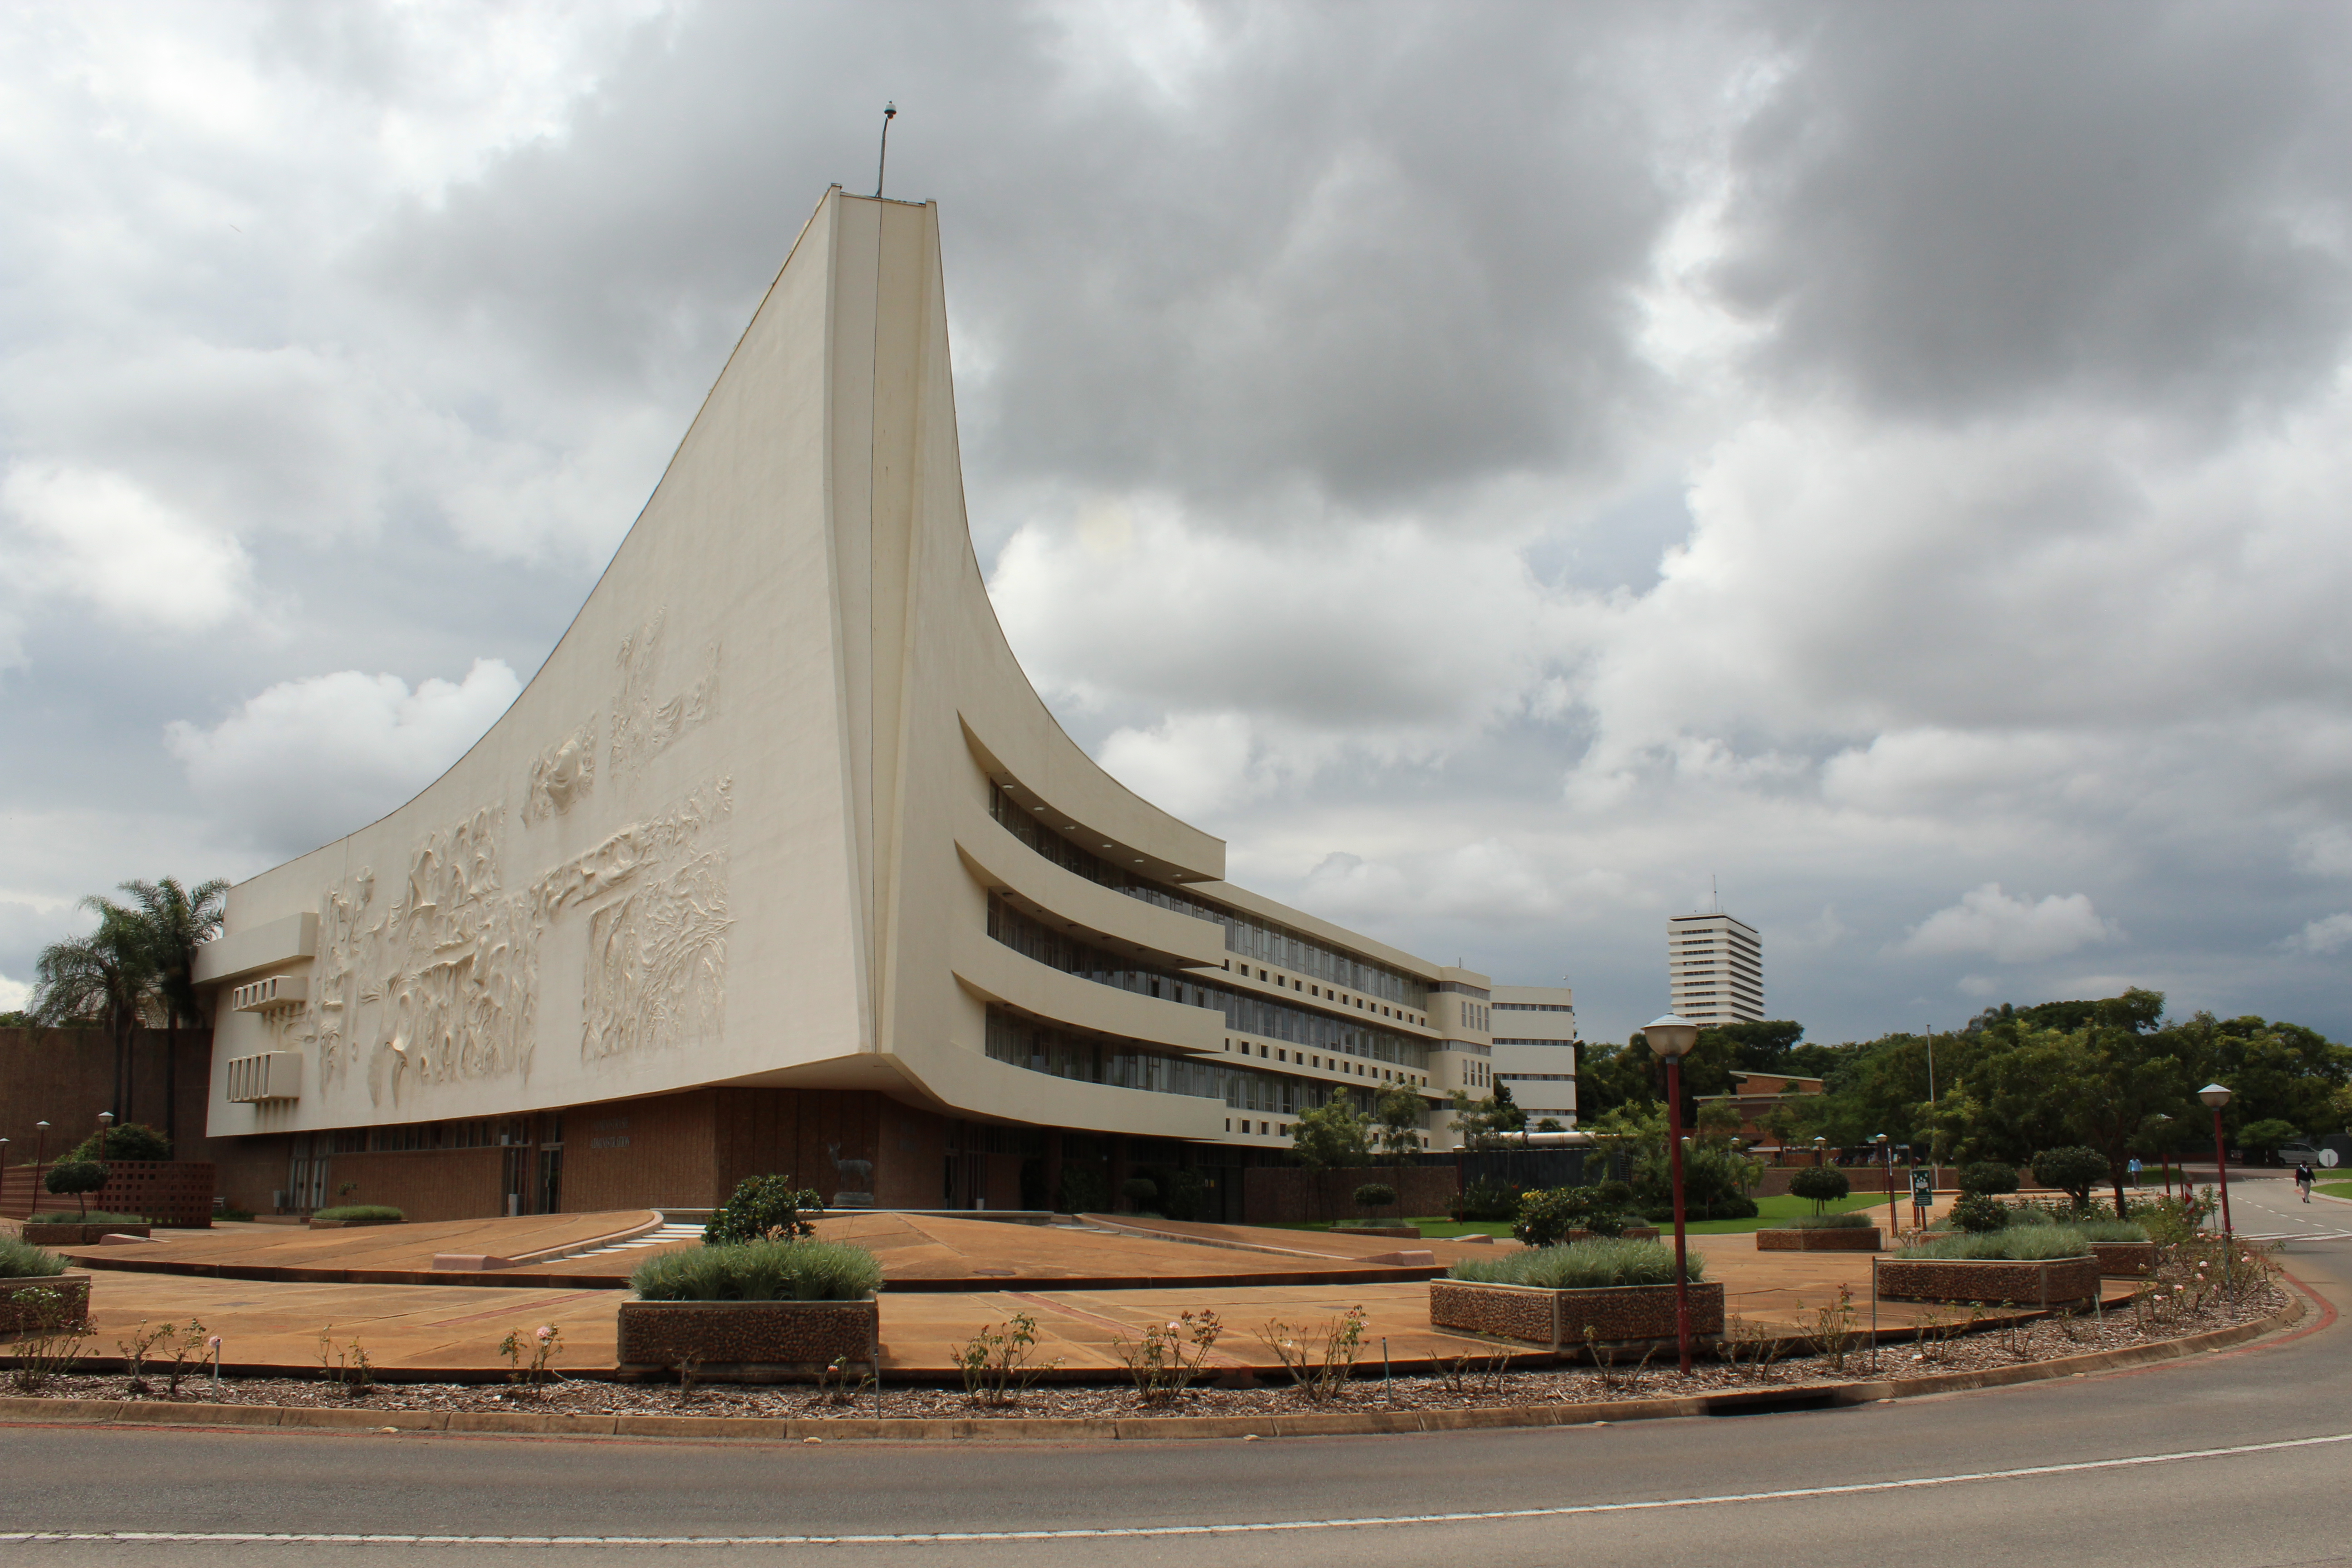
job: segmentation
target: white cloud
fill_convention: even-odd
[[[2301,930],[2286,942],[2292,951],[2315,955],[2333,954],[2352,946],[2352,912],[2337,912],[2305,923]]]
[[[22,1008],[30,995],[31,988],[29,982],[16,981],[4,974],[0,974],[0,1012],[16,1011]]]
[[[120,473],[64,466],[13,464],[0,488],[0,502],[18,524],[18,541],[9,568],[23,591],[80,599],[127,626],[190,633],[216,626],[247,606],[252,565],[238,541],[169,506]]]
[[[512,670],[500,659],[477,659],[460,683],[428,678],[413,691],[398,676],[346,671],[271,686],[209,730],[181,721],[167,726],[166,744],[184,767],[193,790],[221,817],[258,841],[289,852],[312,847],[381,816],[443,773],[509,707],[521,687]]]
[[[1935,912],[1910,931],[1899,950],[1915,955],[1986,954],[2001,963],[2035,963],[2072,952],[2087,944],[2113,940],[2122,933],[2098,915],[2088,894],[2049,895],[2035,902],[2005,894],[1998,883],[1989,883],[1965,893],[1958,904]]]

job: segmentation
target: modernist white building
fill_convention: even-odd
[[[1510,1089],[1514,1102],[1527,1110],[1530,1124],[1549,1117],[1572,1129],[1577,1123],[1577,1028],[1571,988],[1496,986],[1492,990],[1493,1060],[1496,1079]]]
[[[1765,1014],[1760,937],[1755,929],[1720,911],[1670,918],[1668,928],[1668,970],[1672,1012],[1702,1026],[1763,1020]]]
[[[772,1171],[893,1205],[1029,1206],[1106,1190],[1138,1164],[1230,1168],[1284,1148],[1301,1109],[1402,1082],[1435,1105],[1455,1086],[1484,1094],[1494,1076],[1486,977],[1402,952],[1224,882],[1224,845],[1123,789],[1068,739],[1029,685],[998,627],[965,525],[936,208],[834,191],[822,199],[648,502],[576,619],[510,710],[444,776],[380,822],[237,886],[200,970],[216,1007],[209,1133],[239,1141],[223,1173],[236,1203],[301,1209],[341,1198],[399,1204],[416,1217],[715,1203],[742,1175]]]

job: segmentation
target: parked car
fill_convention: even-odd
[[[2279,1163],[2290,1169],[2299,1164],[2308,1164],[2315,1171],[2324,1168],[2327,1163],[2321,1149],[2309,1143],[2298,1142],[2280,1144],[2274,1152]]]

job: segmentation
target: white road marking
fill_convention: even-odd
[[[756,1546],[936,1543],[1191,1537],[1574,1517],[1855,1495],[2114,1469],[2298,1449],[2352,1442],[2352,1432],[2298,1439],[1988,1471],[1766,1491],[1511,1510],[1238,1523],[902,1533],[694,1536],[478,1536],[336,1532],[51,1531],[0,1532],[0,1543],[90,1542],[122,1543],[370,1544],[472,1545]]]

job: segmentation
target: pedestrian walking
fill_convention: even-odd
[[[2294,1177],[2303,1201],[2306,1205],[2310,1203],[2315,1173],[2307,1162],[2298,1163]]]
[[[2132,1185],[2136,1190],[2141,1186],[2142,1162],[2136,1154],[2128,1160],[2128,1173]]]

